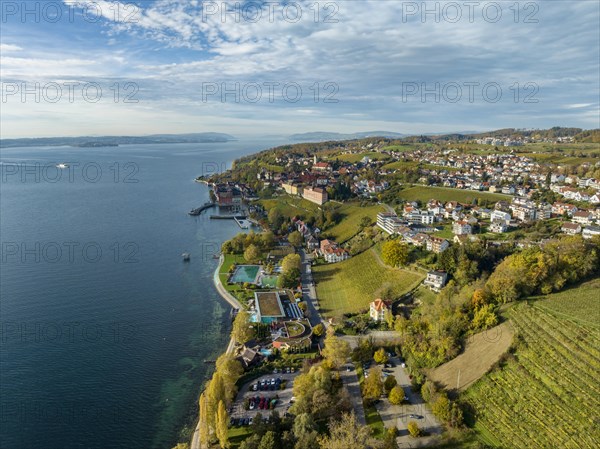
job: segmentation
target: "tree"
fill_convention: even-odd
[[[383,393],[383,389],[382,372],[380,367],[377,366],[371,370],[368,377],[364,380],[363,387],[363,394],[365,398],[374,400],[380,397]]]
[[[244,252],[244,258],[246,261],[250,263],[254,263],[258,261],[261,255],[261,253],[259,249],[256,245],[252,244],[250,244]]]
[[[215,425],[215,429],[216,435],[219,441],[219,444],[222,449],[228,448],[230,444],[228,438],[228,423],[229,419],[228,414],[223,401],[221,400],[218,405]]]
[[[421,390],[421,394],[424,401],[429,402],[436,395],[437,391],[436,387],[435,387],[434,383],[429,380],[428,380],[422,385]]]
[[[420,436],[421,434],[421,430],[418,426],[418,424],[414,421],[409,421],[407,425],[407,429],[409,432],[411,436],[416,438]]]
[[[299,254],[289,254],[283,258],[281,265],[283,274],[287,275],[296,270],[300,273],[301,267],[301,258]]]
[[[383,244],[382,249],[382,258],[385,263],[390,266],[397,267],[406,265],[408,261],[409,249],[407,245],[396,240],[389,240]]]
[[[345,363],[347,358],[350,356],[350,348],[349,343],[335,336],[334,328],[330,326],[327,330],[327,336],[324,341],[325,346],[322,352],[323,357],[334,367],[337,369]]]
[[[397,384],[397,380],[396,380],[395,376],[391,375],[385,378],[384,385],[385,391],[389,393]]]
[[[363,216],[360,221],[359,227],[361,230],[371,225],[372,221],[370,217],[368,216]]]
[[[369,449],[373,448],[373,443],[370,437],[371,431],[368,426],[361,426],[356,420],[354,413],[347,414],[343,414],[340,420],[336,421],[331,421],[329,425],[329,436],[320,437],[320,445],[321,449]]]
[[[313,329],[313,334],[318,337],[321,337],[324,333],[324,328],[323,324],[319,323]]]
[[[237,391],[236,384],[237,381],[243,373],[244,369],[241,363],[230,353],[224,353],[216,360],[216,369],[220,374],[226,387],[228,402],[232,401]]]
[[[199,400],[199,438],[200,446],[203,447],[207,445],[209,441],[209,436],[208,413],[208,409],[206,397],[205,393],[201,393]]]
[[[268,221],[272,228],[273,229],[277,230],[278,229],[282,226],[284,219],[283,217],[277,208],[273,208],[269,211],[268,216]]]
[[[488,304],[476,310],[473,319],[472,323],[472,327],[476,330],[484,330],[494,326],[498,323],[498,318],[494,311],[494,307],[492,304]]]
[[[254,338],[255,334],[254,326],[251,325],[250,320],[250,316],[245,310],[240,310],[237,314],[234,320],[232,330],[232,335],[235,341],[239,343],[244,343]]]
[[[262,438],[258,447],[258,449],[276,449],[277,447],[276,435],[273,431],[269,431],[265,433],[265,434]]]
[[[384,443],[384,445],[382,449],[399,449],[398,442],[397,444],[397,439],[398,429],[395,427],[385,428]]]
[[[303,242],[303,238],[299,231],[293,231],[293,232],[289,234],[288,239],[289,243],[293,246],[295,247],[299,247],[301,246]]]
[[[275,235],[271,230],[263,232],[260,236],[261,244],[263,248],[263,249],[267,250],[273,247],[275,243]]]
[[[390,391],[388,398],[391,404],[396,405],[400,405],[403,401],[405,396],[404,391],[401,387],[396,385]]]
[[[439,393],[435,399],[432,404],[432,410],[435,416],[436,416],[444,422],[448,422],[450,418],[450,402],[445,392]]]
[[[473,294],[472,297],[472,304],[474,308],[479,308],[485,305],[487,301],[485,289],[476,289]]]
[[[391,310],[387,309],[384,315],[384,318],[388,327],[388,329],[393,330],[395,321],[395,318]]]
[[[386,352],[384,348],[380,348],[380,349],[376,351],[373,357],[374,361],[379,364],[383,364],[387,363],[388,359],[387,353]]]

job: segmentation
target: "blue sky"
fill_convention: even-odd
[[[471,7],[463,2],[339,1],[274,2],[170,0],[127,2],[74,0],[27,2],[3,0],[0,38],[2,90],[1,136],[10,137],[171,133],[217,131],[236,135],[281,134],[314,131],[348,132],[382,130],[409,133],[485,130],[507,127],[532,128],[558,126],[599,127],[600,65],[600,1],[480,2]]]

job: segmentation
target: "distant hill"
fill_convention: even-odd
[[[208,143],[213,143],[226,142],[236,140],[235,137],[228,134],[220,133],[207,132],[205,133],[175,134],[159,134],[144,136],[105,136],[95,137],[89,136],[69,137],[27,138],[15,139],[0,139],[0,147],[4,148],[13,147],[46,146],[63,146],[92,147],[113,146],[131,144],[143,144]]]
[[[360,132],[348,134],[329,132],[312,132],[290,135],[289,139],[293,141],[310,142],[353,140],[374,137],[397,138],[402,138],[407,136],[410,134],[404,134],[386,131],[371,131],[367,132]]]

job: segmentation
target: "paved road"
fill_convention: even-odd
[[[341,375],[342,380],[350,395],[357,420],[359,424],[366,425],[366,421],[359,380],[355,368],[352,366],[352,370],[348,372],[345,368],[342,368]]]
[[[411,383],[406,370],[401,367],[401,361],[397,358],[390,359],[397,366],[388,369],[392,371],[390,374],[395,376],[399,386],[403,388],[406,395],[409,399],[408,403],[400,405],[391,405],[387,399],[383,399],[376,406],[377,409],[384,423],[385,427],[391,427],[395,426],[399,431],[399,436],[397,440],[401,448],[406,447],[418,447],[430,444],[441,435],[443,428],[439,422],[434,416],[419,394],[411,391]],[[407,425],[409,421],[414,421],[429,435],[416,439],[410,436],[407,429]],[[415,419],[410,417],[411,414],[420,417]]]
[[[318,311],[318,304],[316,291],[312,275],[311,266],[311,258],[305,253],[304,249],[300,249],[300,253],[302,264],[301,282],[302,284],[303,299],[307,304],[310,323],[313,327],[321,323],[327,326],[327,323],[323,320]]]

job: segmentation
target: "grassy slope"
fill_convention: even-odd
[[[344,262],[319,266],[313,269],[314,276],[317,283],[317,293],[322,313],[328,317],[340,316],[344,313],[366,310],[369,303],[378,297],[387,287],[392,287],[397,298],[414,287],[424,278],[421,274],[405,270],[386,267],[382,265],[373,248]]]
[[[360,222],[363,216],[368,216],[374,222],[376,221],[376,217],[379,212],[385,211],[384,207],[380,205],[374,205],[365,207],[361,207],[354,203],[345,203],[336,209],[342,216],[342,217],[338,224],[326,230],[325,233],[339,243],[342,243],[348,240],[358,233]]]
[[[419,200],[423,202],[427,202],[431,199],[436,199],[442,201],[457,201],[463,203],[471,203],[474,199],[481,198],[485,200],[494,202],[502,200],[506,200],[512,198],[508,195],[498,194],[494,193],[438,187],[422,186],[415,186],[402,190],[399,195],[403,200]]]
[[[476,429],[482,441],[495,447],[527,448],[536,447],[571,447],[594,448],[600,446],[600,431],[594,421],[600,408],[600,388],[597,381],[597,374],[600,369],[600,346],[598,342],[598,329],[581,322],[581,316],[598,313],[597,281],[561,293],[549,295],[547,300],[537,301],[534,305],[518,304],[509,311],[513,326],[524,343],[517,348],[515,358],[468,389],[464,397],[477,411]]]

